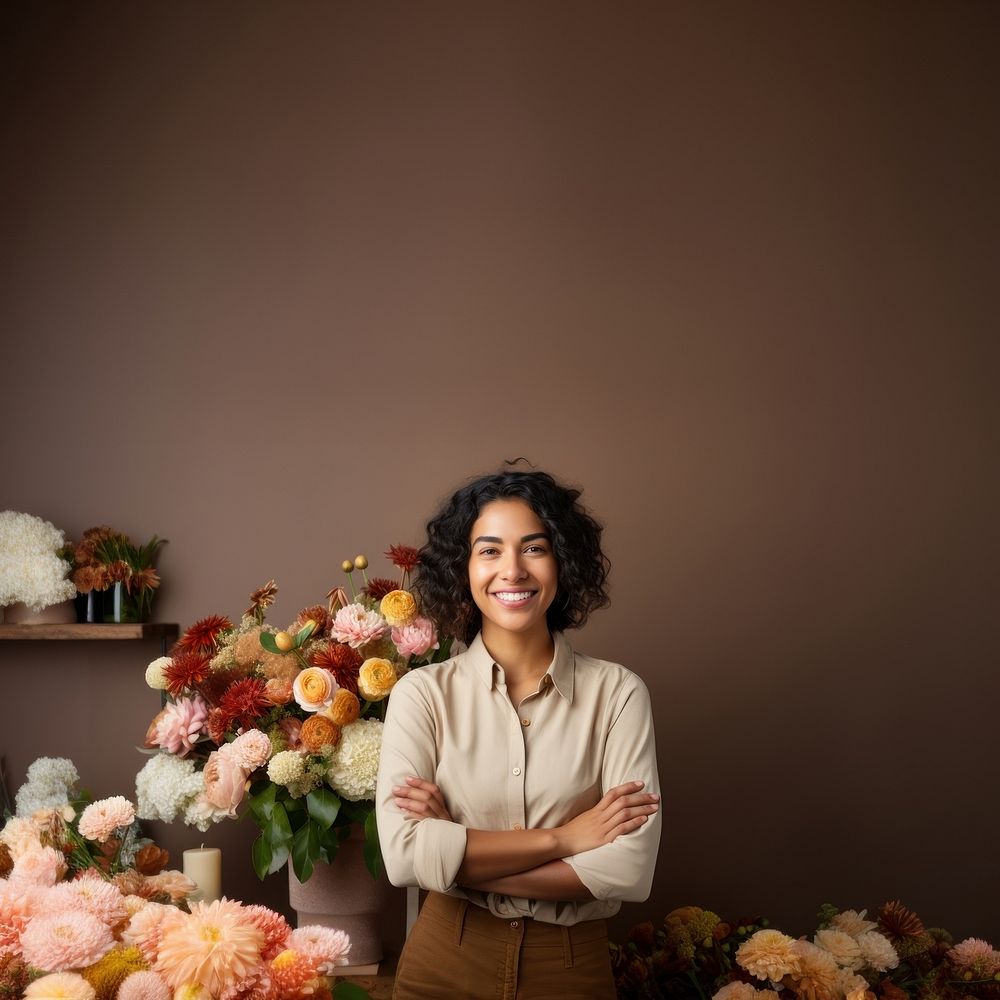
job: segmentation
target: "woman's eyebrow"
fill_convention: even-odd
[[[481,542],[488,542],[496,544],[502,544],[504,540],[495,536],[479,536],[473,540],[472,545],[475,545]],[[537,539],[544,539],[548,540],[549,536],[545,531],[531,534],[522,537],[521,544]]]

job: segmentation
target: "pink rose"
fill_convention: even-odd
[[[233,754],[227,752],[228,746],[218,751],[211,753],[204,768],[205,798],[212,806],[221,811],[225,811],[231,817],[235,817],[237,808],[245,796],[247,773]]]
[[[391,636],[392,640],[402,655],[424,656],[430,649],[439,649],[439,642],[432,622],[424,616],[417,616],[411,624],[392,628]]]
[[[301,742],[300,733],[302,726],[302,721],[294,718],[286,717],[279,722],[279,727],[285,736],[287,743],[287,749],[294,750],[301,748]]]

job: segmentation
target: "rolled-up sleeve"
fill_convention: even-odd
[[[410,775],[434,781],[437,764],[434,713],[423,689],[420,677],[414,672],[403,677],[394,688],[387,708],[376,789],[376,814],[379,838],[387,875],[391,883],[398,886],[419,886],[424,889],[446,892],[455,889],[455,880],[466,851],[466,829],[459,824],[441,819],[416,820],[405,816],[394,804],[392,792],[393,786],[403,786]]]
[[[662,800],[658,811],[638,829],[620,836],[612,843],[564,859],[574,870],[587,889],[599,900],[643,901],[648,898],[651,889],[662,824]],[[660,794],[650,700],[646,687],[636,675],[630,674],[619,691],[605,745],[602,769],[603,792],[628,781],[640,780],[645,783],[644,791]]]

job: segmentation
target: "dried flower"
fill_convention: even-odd
[[[918,937],[924,933],[924,927],[919,917],[897,900],[885,903],[878,914],[880,925],[890,939],[898,940],[908,937]]]
[[[379,601],[385,596],[398,588],[398,582],[386,578],[376,577],[372,577],[361,591],[365,596],[374,601]]]
[[[221,635],[233,629],[233,624],[228,617],[217,615],[211,615],[197,621],[186,630],[174,647],[173,653],[186,652],[210,658],[217,651]]]
[[[316,625],[312,635],[314,637],[318,637],[328,630],[330,622],[330,617],[326,608],[322,605],[313,605],[300,610],[295,621],[288,630],[294,634],[305,627],[311,621]]]
[[[262,621],[267,608],[273,604],[278,590],[275,581],[272,579],[259,588],[250,595],[250,602],[248,607],[244,612],[244,617],[257,618],[258,621]]]
[[[143,846],[135,855],[134,864],[136,870],[143,875],[156,875],[168,865],[170,856],[168,851],[152,842]]]

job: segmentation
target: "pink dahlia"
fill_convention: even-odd
[[[161,714],[154,738],[159,746],[170,753],[185,756],[193,747],[206,725],[208,717],[208,709],[206,704],[198,694],[191,698],[183,697],[167,705]]]
[[[91,803],[82,811],[78,826],[79,832],[85,839],[105,843],[118,828],[130,826],[135,818],[135,806],[123,796],[114,796]]]
[[[171,1000],[172,992],[163,979],[159,974],[151,971],[142,971],[133,973],[127,977],[119,988],[116,996],[118,1000]]]
[[[44,891],[29,883],[0,880],[0,956],[7,954],[21,955],[20,942],[21,934],[39,908],[39,900]]]
[[[280,914],[262,905],[244,905],[245,916],[264,934],[265,943],[262,949],[262,957],[268,960],[272,959],[286,947],[286,943],[292,930],[286,919]]]
[[[439,648],[438,638],[433,624],[428,618],[418,615],[410,625],[393,627],[391,633],[392,640],[401,654],[408,656],[422,656],[430,650]]]
[[[319,925],[306,925],[292,931],[288,939],[288,947],[293,948],[308,956],[316,964],[317,972],[322,975],[333,975],[335,967],[347,964],[347,957],[351,947],[350,938],[344,931]]]
[[[95,875],[81,877],[69,882],[63,882],[49,890],[45,902],[46,910],[52,912],[79,910],[85,911],[94,916],[107,926],[113,928],[128,919],[128,908],[123,895],[116,886]]]
[[[54,914],[34,917],[21,936],[22,955],[27,964],[43,970],[61,972],[94,964],[114,947],[115,940],[108,926],[89,912],[62,911]]]
[[[957,968],[970,971],[979,978],[990,978],[1000,972],[1000,952],[996,951],[986,940],[973,938],[968,938],[956,945],[948,951],[947,956]]]
[[[258,729],[251,729],[236,738],[230,746],[230,752],[241,767],[248,771],[252,771],[262,766],[270,757],[272,750],[271,742],[265,733]]]
[[[134,915],[122,933],[122,940],[125,945],[138,947],[146,961],[151,964],[155,963],[164,931],[171,923],[179,921],[184,918],[183,912],[174,906],[150,902]]]
[[[342,608],[337,612],[330,631],[336,640],[356,648],[384,634],[388,628],[388,624],[382,616],[358,603],[354,603]]]
[[[65,858],[62,853],[50,847],[42,847],[37,849],[27,851],[18,858],[10,874],[10,880],[41,887],[52,887],[66,874]]]
[[[298,998],[314,992],[314,981],[319,975],[315,962],[307,955],[295,949],[287,949],[276,956],[270,963],[268,970],[273,988],[281,997]]]
[[[155,968],[175,990],[187,983],[198,982],[215,997],[228,985],[249,977],[260,962],[260,951],[264,944],[264,934],[246,919],[241,904],[224,898],[210,903],[199,902],[192,905],[190,914],[165,929],[160,944]]]

